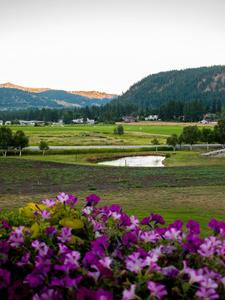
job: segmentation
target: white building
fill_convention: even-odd
[[[147,121],[157,121],[158,119],[158,115],[150,115],[144,119]]]

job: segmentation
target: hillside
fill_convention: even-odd
[[[118,95],[95,92],[69,92],[61,90],[54,90],[46,88],[30,88],[18,86],[10,83],[5,84],[0,84],[0,109],[24,109],[32,107],[45,108],[81,107],[97,105],[98,106],[103,105],[108,103]]]
[[[148,76],[133,85],[122,95],[111,102],[124,104],[127,103],[131,104],[132,103],[138,105],[138,107],[142,109],[151,108],[159,108],[160,104],[166,103],[169,99],[185,101],[189,101],[202,98],[204,105],[207,104],[211,105],[213,98],[221,101],[223,106],[225,103],[225,66],[214,66],[210,67],[205,67],[182,70],[175,70],[166,72],[162,72]]]

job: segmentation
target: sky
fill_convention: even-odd
[[[120,95],[128,90],[132,85],[148,75],[166,71],[217,65],[225,65],[225,20],[224,16],[225,6],[225,0],[37,0],[0,0],[0,84],[8,82],[26,87],[41,88],[48,88],[72,91],[96,91],[116,94]]]

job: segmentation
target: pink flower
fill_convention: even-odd
[[[167,295],[167,292],[164,285],[158,284],[152,281],[148,281],[150,282],[147,282],[147,286],[148,288],[151,292],[151,297],[155,297],[159,299],[159,300],[163,298],[164,295]]]
[[[154,230],[152,231],[146,231],[141,235],[141,239],[145,242],[150,242],[154,243],[159,241],[160,235]]]
[[[165,232],[164,236],[165,238],[170,240],[171,241],[181,241],[181,237],[180,235],[181,231],[176,228],[171,228]]]
[[[63,231],[59,234],[58,239],[60,241],[64,243],[70,242],[71,240],[72,233],[71,232],[72,228],[68,227],[63,227],[62,230]]]
[[[131,285],[129,290],[125,289],[123,292],[123,295],[122,300],[130,300],[141,299],[135,294],[135,290],[137,286],[138,285],[133,284]]]
[[[202,299],[208,300],[212,300],[218,298],[219,296],[213,288],[206,288],[208,287],[201,286],[196,293],[196,297],[197,296]]]
[[[41,202],[46,205],[46,209],[50,208],[54,206],[56,206],[56,204],[54,200],[49,199],[45,199]]]
[[[45,210],[42,210],[40,214],[41,214],[42,219],[49,219],[51,216],[51,214]]]
[[[20,245],[24,243],[23,235],[22,233],[18,233],[12,232],[9,239],[8,240],[9,243],[11,243],[11,247],[16,248]]]
[[[126,262],[126,268],[130,270],[131,272],[136,273],[136,274],[146,266],[148,265],[148,261],[147,263],[146,259],[139,258],[140,254],[141,253],[136,252],[131,255],[128,256]]]

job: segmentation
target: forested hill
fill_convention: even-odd
[[[185,101],[189,101],[197,99],[202,99],[205,106],[207,104],[211,105],[214,98],[221,101],[223,106],[225,103],[225,66],[214,66],[210,67],[205,67],[181,70],[176,70],[154,74],[145,78],[131,86],[130,89],[116,99],[111,102],[124,104],[127,103],[137,105],[140,109],[153,108],[159,108],[161,104],[166,103],[169,99]]]
[[[98,106],[104,105],[110,102],[111,98],[112,99],[118,96],[104,93],[92,92],[69,92],[61,90],[41,89],[36,89],[21,87],[8,83],[6,84],[0,84],[0,110],[4,109],[8,110],[17,109],[38,108],[52,108],[75,107],[81,107],[97,105]]]

